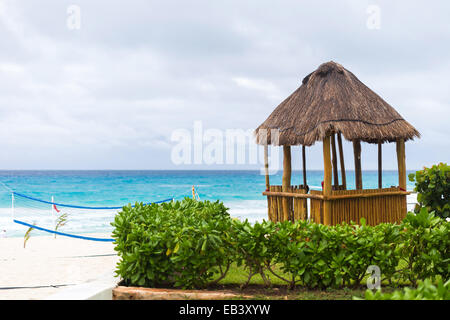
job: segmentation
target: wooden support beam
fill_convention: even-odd
[[[353,143],[354,154],[355,170],[355,183],[356,189],[362,189],[362,180],[361,161],[361,145],[359,140],[354,140]]]
[[[397,157],[398,165],[399,187],[404,190],[406,190],[406,172],[405,151],[405,144],[403,139],[398,139],[396,143],[396,144]]]
[[[264,195],[269,196],[288,197],[293,198],[308,199],[312,199],[323,200],[325,196],[312,194],[300,193],[280,192],[269,191],[268,193],[267,191],[262,193]]]
[[[332,160],[333,180],[333,185],[336,187],[340,186],[339,185],[338,171],[337,164],[337,154],[336,149],[335,134],[332,134],[331,138],[330,136],[331,141],[332,155]]]
[[[381,189],[382,189],[382,144],[380,141],[378,144],[378,188]]]
[[[345,199],[364,198],[368,198],[388,196],[399,196],[410,195],[412,192],[398,191],[389,191],[373,193],[360,193],[339,195],[335,195],[327,196],[312,194],[293,193],[287,192],[279,192],[267,191],[262,193],[263,195],[268,196],[272,196],[285,197],[305,199],[326,200],[340,200]]]
[[[324,197],[324,199],[335,200],[349,199],[358,198],[367,198],[391,196],[403,196],[411,194],[409,193],[411,192],[399,191],[387,191],[385,192],[381,191],[383,192],[371,193],[361,193],[341,195],[333,195],[329,197]]]
[[[341,175],[342,180],[342,184],[345,190],[347,188],[346,183],[346,174],[345,169],[344,158],[342,142],[341,133],[338,133],[337,136],[340,159]]]
[[[269,171],[268,156],[268,146],[266,143],[264,146],[264,163],[265,177],[266,191],[270,191]],[[274,221],[273,211],[271,207],[272,205],[272,199],[269,197],[267,197],[268,213],[268,217],[270,221]]]
[[[295,198],[305,199],[328,200],[332,200],[330,201],[337,200],[347,199],[362,198],[368,198],[388,196],[403,196],[411,194],[410,192],[400,191],[383,191],[375,193],[361,193],[338,195],[332,195],[328,196],[311,194],[294,193],[286,192],[279,192],[267,191],[262,193],[263,195],[270,196],[286,197]]]
[[[332,191],[331,183],[332,177],[331,156],[330,153],[330,136],[326,136],[323,141],[323,149],[324,171],[324,177],[323,196],[328,197],[331,195]],[[323,204],[323,214],[324,218],[323,223],[325,225],[331,225],[331,205],[332,205],[331,201],[325,200]]]
[[[283,165],[282,188],[282,192],[286,192],[290,190],[291,182],[291,147],[289,146],[283,146],[283,155],[284,153],[283,161]],[[289,200],[291,199],[285,198],[283,198],[283,220],[286,221],[290,219],[290,209]]]
[[[306,153],[305,147],[306,146],[302,145],[302,157],[303,175],[303,185],[306,189],[307,184],[306,167],[306,157],[305,153]]]
[[[268,155],[268,144],[264,145],[264,161],[265,177],[266,191],[269,191],[270,189],[269,172]]]

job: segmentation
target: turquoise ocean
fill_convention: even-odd
[[[194,184],[201,200],[223,201],[232,216],[253,222],[267,219],[267,200],[262,194],[265,188],[265,177],[258,171],[215,171],[211,170],[193,171],[168,171],[157,170],[153,171],[0,171],[0,237],[18,237],[23,236],[27,228],[12,222],[13,215],[11,190],[41,200],[70,205],[94,207],[117,207],[136,202],[153,202],[171,198],[178,200],[192,196],[191,189]],[[14,218],[53,230],[56,218],[63,213],[68,213],[67,223],[59,231],[78,234],[93,233],[109,233],[112,229],[110,224],[117,210],[76,209],[56,206],[57,211],[49,204],[35,201],[15,195],[14,200]],[[363,188],[378,188],[378,171],[363,171]],[[323,177],[323,171],[307,171],[308,185],[313,189],[320,190]],[[383,171],[383,187],[398,185],[398,176],[396,171]],[[271,184],[281,185],[282,171],[270,176]],[[301,184],[303,180],[302,173],[293,171],[292,184]],[[354,172],[347,171],[347,184],[349,189],[354,188]],[[413,196],[408,198],[409,207],[413,206],[415,200]],[[31,235],[44,235],[44,232],[34,230]],[[414,184],[408,181],[408,190],[413,191]]]

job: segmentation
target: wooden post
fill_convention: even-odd
[[[330,136],[326,136],[323,141],[323,148],[324,170],[324,177],[323,196],[330,196],[332,192],[331,182],[332,178],[331,156],[330,153]],[[323,223],[326,225],[331,225],[331,201],[327,200],[324,200],[323,203],[324,204],[323,209],[324,219]]]
[[[303,146],[302,144],[302,157],[303,175],[303,184],[306,189],[307,184],[306,169],[306,157],[305,153],[306,153],[304,144]]]
[[[403,139],[398,139],[396,142],[397,159],[398,163],[398,168],[399,188],[402,190],[406,191],[406,173],[405,150],[405,143]],[[402,219],[406,216],[407,210],[407,197],[403,195],[401,202],[399,214],[401,219]]]
[[[361,145],[359,140],[354,140],[353,143],[354,152],[355,170],[355,183],[356,189],[362,189],[362,181],[361,162]]]
[[[335,135],[334,132],[330,138],[331,140],[332,156],[332,160],[333,180],[333,184],[335,187],[339,187],[338,169],[337,166],[337,156],[335,139]]]
[[[284,152],[283,164],[282,188],[283,193],[284,192],[289,192],[289,191],[291,184],[291,147],[289,146],[283,146],[283,154]],[[283,201],[283,220],[286,221],[290,219],[290,209],[289,202],[290,198],[284,196]]]
[[[382,189],[382,144],[380,141],[378,144],[378,188],[381,189]]]
[[[346,174],[345,169],[344,158],[342,142],[341,133],[338,133],[337,136],[339,151],[340,159],[341,175],[343,188],[346,190]]]
[[[397,158],[398,164],[398,165],[399,187],[404,190],[406,190],[406,173],[405,152],[405,144],[403,139],[398,139],[396,143]]]
[[[303,176],[303,185],[305,189],[305,192],[307,193],[309,192],[309,188],[307,185],[306,166],[306,149],[305,145],[302,145],[302,156]],[[303,202],[303,215],[305,221],[308,217],[308,206],[306,198]]]
[[[264,163],[265,177],[266,191],[270,191],[269,173],[268,156],[268,146],[266,143],[264,146]],[[274,213],[273,215],[274,210],[271,208],[272,204],[272,200],[270,196],[267,196],[268,213],[268,217],[270,221],[274,221]]]
[[[264,159],[265,177],[266,191],[270,191],[269,171],[268,156],[268,144],[264,145]]]

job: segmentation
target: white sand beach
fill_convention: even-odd
[[[45,299],[50,296],[75,285],[113,274],[118,258],[114,250],[114,245],[110,242],[99,242],[57,236],[56,240],[53,236],[36,236],[30,238],[24,249],[23,238],[0,238],[0,300],[11,299]],[[106,234],[90,234],[89,236],[104,238],[110,237]]]

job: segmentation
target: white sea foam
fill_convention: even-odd
[[[267,214],[267,200],[242,200],[240,201],[235,201],[225,202],[224,204],[229,208],[229,212],[232,217],[238,218],[242,220],[248,219],[249,221],[253,223],[257,221],[260,222],[264,219],[266,220],[268,219]]]

